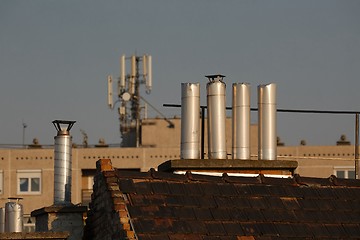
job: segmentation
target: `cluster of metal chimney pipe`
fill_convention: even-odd
[[[207,111],[208,143],[208,159],[227,159],[226,138],[225,134],[226,106],[226,85],[223,81],[224,75],[211,75],[206,77],[210,80],[207,84]],[[200,83],[182,83],[181,106],[181,152],[180,154],[182,159],[200,159]],[[258,91],[258,160],[276,160],[277,156],[276,148],[277,146],[276,121],[276,84],[272,83],[264,85],[259,85],[257,89]],[[232,159],[250,160],[250,84],[246,83],[233,83],[232,88]]]

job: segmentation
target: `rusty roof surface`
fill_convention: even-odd
[[[118,221],[130,227],[123,229],[125,235],[143,240],[158,239],[287,239],[291,238],[312,239],[342,239],[360,238],[360,180],[340,179],[333,176],[324,179],[304,177],[297,175],[291,178],[274,178],[261,175],[257,177],[240,177],[230,176],[225,173],[220,177],[194,174],[190,172],[182,175],[151,170],[145,173],[120,170],[116,169],[108,169],[95,178],[94,193],[96,186],[107,188],[111,193],[114,210],[124,209]],[[93,203],[90,208],[88,223],[91,227],[92,217],[96,211],[96,207]],[[97,185],[95,180],[101,177],[108,186]],[[118,203],[125,207],[116,207]]]

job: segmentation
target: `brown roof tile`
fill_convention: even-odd
[[[337,239],[360,238],[360,180],[348,180],[338,179],[333,176],[324,179],[304,177],[297,175],[292,178],[280,178],[276,179],[260,175],[256,177],[237,177],[224,174],[220,177],[212,176],[205,176],[188,172],[182,175],[153,171],[143,172],[115,170],[109,163],[103,163],[106,169],[95,177],[94,191],[87,221],[87,229],[99,225],[89,230],[86,236],[90,236],[103,228],[109,231],[114,231],[111,236],[123,236],[127,231],[136,235],[138,239],[150,240],[155,239],[220,239]],[[110,199],[113,205],[108,207],[104,202]]]

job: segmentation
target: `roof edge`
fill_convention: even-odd
[[[228,170],[232,171],[237,170],[285,170],[289,171],[293,173],[298,166],[297,161],[281,160],[250,160],[228,159],[178,159],[174,160],[169,160],[163,163],[158,166],[158,171],[169,172],[180,170],[204,170],[221,171]]]

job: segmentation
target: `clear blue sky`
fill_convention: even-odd
[[[56,119],[76,120],[72,133],[74,142],[82,144],[81,128],[88,134],[90,144],[96,144],[99,138],[105,138],[106,143],[120,143],[118,113],[107,108],[107,74],[119,77],[119,58],[121,54],[150,54],[153,58],[153,92],[143,96],[169,117],[180,114],[180,109],[167,109],[161,106],[164,102],[180,104],[181,98],[180,86],[182,82],[198,82],[202,83],[201,100],[205,104],[206,95],[204,75],[217,73],[226,74],[228,107],[231,99],[231,84],[235,82],[249,82],[252,87],[252,107],[257,107],[256,85],[273,82],[278,84],[278,108],[297,109],[340,110],[360,111],[360,0],[300,0],[275,0],[271,1],[241,0],[217,1],[213,0],[181,1],[170,0],[132,1],[109,0],[105,1],[83,0],[0,0],[0,143],[22,144],[22,120],[28,125],[25,132],[26,143],[30,143],[35,136],[43,144],[52,144],[56,132],[51,122]],[[309,145],[333,145],[341,134],[346,134],[354,144],[354,116],[306,115],[278,113],[278,134],[287,145],[296,145],[304,138]],[[257,122],[257,116],[253,113],[252,122]],[[149,111],[149,116],[156,116],[155,112]]]

